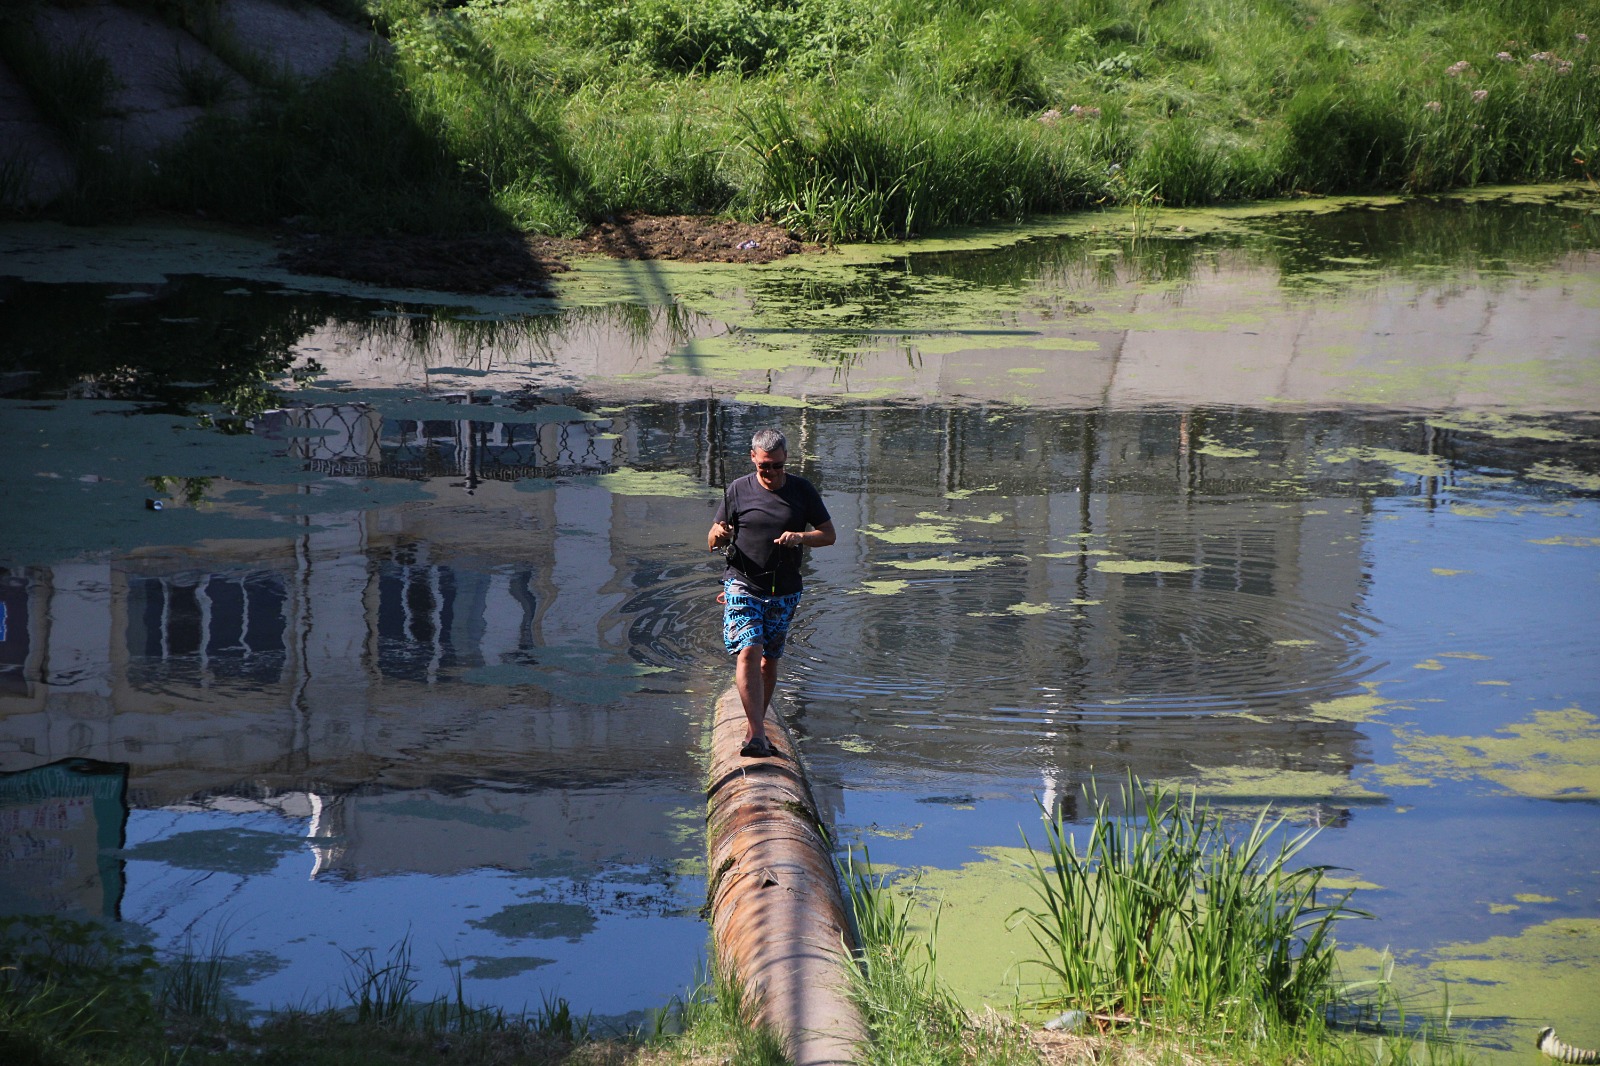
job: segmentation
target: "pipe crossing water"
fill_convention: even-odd
[[[791,736],[769,708],[765,731],[777,754],[764,760],[741,757],[746,719],[736,690],[730,687],[717,701],[714,716],[708,791],[708,908],[717,957],[739,977],[762,1022],[778,1033],[794,1066],[843,1066],[854,1061],[865,1034],[864,1022],[847,992],[849,955],[856,948],[828,842]]]

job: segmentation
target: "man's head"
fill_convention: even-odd
[[[785,436],[781,431],[769,428],[758,431],[753,435],[751,445],[751,460],[756,469],[759,482],[769,490],[782,486],[786,476],[784,470],[787,454],[787,444]]]

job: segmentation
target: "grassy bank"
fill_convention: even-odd
[[[713,0],[322,0],[326,7],[373,24],[395,47],[376,63],[308,85],[273,82],[250,116],[210,118],[152,172],[118,182],[119,203],[203,210],[214,216],[259,224],[301,215],[316,228],[426,233],[510,227],[561,234],[616,211],[719,213],[777,220],[815,238],[840,241],[891,237],[1110,203],[1192,205],[1309,193],[1439,190],[1473,184],[1586,178],[1600,149],[1600,0],[1216,0],[1179,4],[1139,0]],[[25,76],[73,82],[81,107],[59,121],[78,130],[104,89],[81,58]],[[206,17],[206,0],[138,0],[237,52]]]

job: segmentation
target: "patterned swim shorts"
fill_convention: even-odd
[[[762,645],[764,658],[778,659],[782,656],[789,626],[802,594],[796,593],[778,596],[765,596],[752,593],[730,580],[724,582],[724,644],[729,654],[737,654],[740,650],[753,645]]]

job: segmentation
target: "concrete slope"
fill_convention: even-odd
[[[39,46],[59,56],[95,56],[104,61],[113,83],[106,115],[88,132],[86,150],[118,153],[136,166],[146,165],[159,148],[177,139],[200,117],[215,109],[236,114],[246,107],[258,88],[196,35],[143,11],[103,0],[65,4],[39,4],[28,10],[27,22]],[[337,19],[323,9],[303,4],[292,6],[272,0],[219,0],[214,30],[204,36],[214,42],[227,40],[238,53],[254,55],[260,66],[286,77],[305,80],[323,75],[342,59],[361,59],[383,43],[370,32]],[[47,123],[16,73],[0,64],[0,175],[11,171],[13,190],[0,180],[0,195],[14,196],[23,206],[46,204],[72,186],[76,168],[62,132]],[[206,85],[204,103],[195,100],[195,85]]]
[[[848,954],[855,946],[828,844],[822,833],[816,807],[790,737],[776,716],[769,711],[766,730],[780,754],[771,760],[740,757],[746,721],[737,694],[731,687],[719,700],[715,709],[708,804],[709,912],[718,959],[731,966],[757,1004],[759,1018],[782,1036],[787,1054],[797,1066],[842,1066],[853,1061],[866,1033],[863,1021],[846,994]]]

